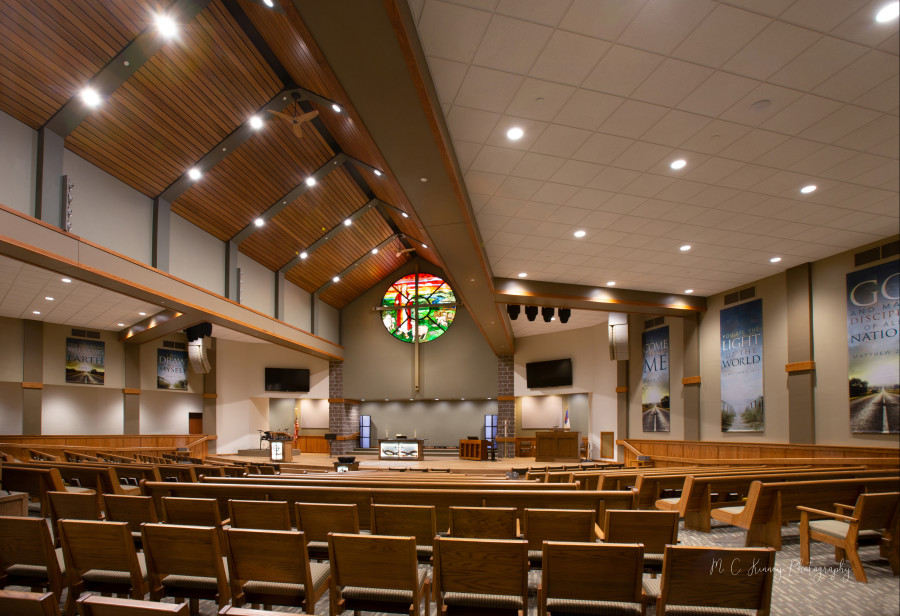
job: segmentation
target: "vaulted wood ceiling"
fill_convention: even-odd
[[[152,199],[160,196],[206,155],[222,148],[221,142],[267,106],[294,110],[291,98],[275,99],[279,94],[298,87],[321,97],[303,97],[302,110],[318,110],[319,117],[305,125],[302,140],[293,134],[288,123],[263,113],[265,124],[171,201],[172,211],[224,242],[238,238],[240,251],[273,271],[283,270],[286,279],[340,309],[417,254],[441,267],[437,255],[421,243],[431,244],[404,194],[300,18],[289,2],[276,3],[274,9],[250,0],[176,0],[168,8],[146,0],[45,0],[8,0],[0,6],[0,109],[36,130],[44,126],[110,63],[124,61],[118,54],[137,37],[155,32],[153,16],[160,9],[174,11],[203,7],[195,17],[180,24],[179,36],[166,43],[113,91],[66,136],[65,147]],[[340,153],[352,158],[321,175],[319,182],[289,202],[284,198]],[[331,231],[329,238],[304,260],[297,256]],[[273,213],[262,228],[254,228],[253,221],[267,212]],[[343,221],[374,200],[378,200],[344,227]],[[336,113],[326,101],[338,103],[343,110]],[[350,268],[337,284],[331,278]]]

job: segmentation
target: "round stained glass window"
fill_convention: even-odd
[[[385,327],[394,337],[406,342],[426,342],[439,337],[445,332],[454,319],[456,312],[456,297],[452,289],[442,278],[429,274],[420,273],[406,276],[394,282],[382,298],[382,320]]]

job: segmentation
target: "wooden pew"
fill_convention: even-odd
[[[400,480],[383,481],[369,480],[332,480],[327,478],[317,479],[305,479],[300,476],[286,479],[282,476],[236,478],[226,477],[203,478],[200,483],[213,483],[237,485],[271,485],[325,487],[356,487],[422,489],[501,489],[576,490],[577,484],[557,484],[551,485],[532,482],[506,481],[481,482],[477,481],[456,480],[445,478],[421,480],[419,474],[406,481]]]
[[[822,480],[860,477],[897,476],[897,471],[887,470],[826,470],[810,469],[805,471],[794,471],[764,474],[754,473],[722,474],[691,476],[685,478],[680,498],[660,499],[655,502],[656,509],[675,511],[684,519],[686,529],[710,532],[710,523],[711,511],[716,508],[729,507],[739,504],[747,495],[754,481],[774,482],[786,481]],[[728,500],[724,497],[735,494],[737,500]]]
[[[46,468],[33,466],[26,463],[3,463],[3,489],[11,491],[28,493],[30,499],[40,502],[42,518],[49,516],[49,505],[47,493],[51,491],[68,491],[58,470],[51,467]]]
[[[860,494],[868,492],[900,492],[900,476],[823,480],[774,482],[753,481],[744,507],[725,507],[711,510],[712,518],[747,530],[745,543],[746,547],[759,546],[770,546],[781,550],[781,525],[800,520],[800,506],[826,510],[833,509],[835,503],[854,504]]]
[[[101,462],[100,458],[79,452],[67,450],[63,450],[63,454],[66,462],[72,463],[89,462]]]
[[[701,467],[693,466],[691,467],[647,468],[632,468],[607,471],[603,471],[597,488],[601,490],[621,490],[630,489],[636,485],[639,477],[643,476],[673,474],[682,472],[694,474],[702,474],[715,472],[726,473],[738,470],[733,467]],[[750,467],[761,470],[765,467]]]

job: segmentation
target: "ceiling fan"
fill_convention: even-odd
[[[302,139],[303,135],[303,124],[318,116],[318,111],[316,110],[304,113],[299,113],[302,111],[300,104],[301,97],[296,91],[292,95],[294,103],[293,113],[289,114],[270,109],[266,111],[276,116],[291,123],[291,129],[297,137]]]

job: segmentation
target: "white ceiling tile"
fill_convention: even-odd
[[[465,141],[479,144],[486,141],[501,116],[497,114],[459,106],[453,106],[447,118],[447,123],[450,134],[454,141]]]
[[[570,198],[566,203],[567,206],[590,210],[594,210],[614,196],[614,193],[606,191],[587,188],[580,188]]]
[[[544,184],[540,181],[523,178],[511,177],[507,177],[506,179],[496,192],[496,196],[524,199],[531,199],[534,195]]]
[[[664,189],[656,195],[656,198],[670,201],[678,203],[687,201],[690,198],[707,188],[706,184],[680,179],[670,186]]]
[[[632,93],[631,97],[639,100],[669,107],[674,106],[685,97],[696,87],[712,74],[713,70],[688,62],[668,58]]]
[[[882,186],[891,182],[896,182],[898,174],[898,164],[896,160],[886,162],[880,166],[853,178],[854,182],[869,186]],[[896,184],[887,184],[893,188]]]
[[[642,140],[674,147],[678,147],[713,120],[707,117],[677,110],[671,110],[657,122],[657,123],[641,136]]]
[[[550,179],[555,182],[577,185],[585,185],[598,173],[600,169],[599,165],[573,160],[568,160],[559,169]]]
[[[611,167],[604,167],[591,181],[588,185],[588,188],[616,192],[622,190],[641,175],[639,172]]]
[[[467,63],[471,61],[491,19],[491,15],[488,13],[442,2],[427,2],[420,19],[418,28],[426,55]]]
[[[461,85],[454,101],[455,105],[461,105],[466,107],[503,114],[523,82],[523,77],[499,71],[473,66],[468,71]]]
[[[866,93],[856,98],[853,102],[858,105],[884,112],[892,112],[896,115],[897,108],[900,103],[900,77],[895,75]]]
[[[470,170],[465,173],[465,181],[468,191],[481,194],[489,195],[493,195],[505,179],[504,175],[489,173],[485,173],[478,171]]]
[[[496,9],[498,13],[549,26],[557,26],[570,6],[570,0],[500,0]]]
[[[727,110],[719,115],[720,119],[753,126],[758,126],[783,110],[798,99],[802,94],[796,91],[771,84],[762,83]]]
[[[732,123],[715,120],[697,133],[682,145],[684,149],[696,151],[707,154],[716,154],[730,145],[751,130],[750,128]]]
[[[856,152],[845,148],[841,148],[830,146],[824,146],[816,151],[812,154],[792,164],[787,166],[789,170],[804,174],[817,175],[822,173],[826,170],[856,155]]]
[[[672,148],[640,141],[636,141],[627,149],[613,161],[612,166],[644,172],[650,169],[672,153]]]
[[[569,225],[579,225],[583,222],[585,218],[591,214],[590,210],[574,207],[564,206],[559,208],[546,218],[548,222],[554,222]],[[557,245],[558,249],[565,249],[564,245]],[[578,242],[573,242],[571,248],[573,248]]]
[[[585,80],[582,87],[601,92],[605,92],[620,96],[629,96],[663,61],[665,57],[619,45],[614,45],[605,55]]]
[[[878,45],[878,49],[896,55],[900,55],[900,33],[896,32],[882,43]]]
[[[837,165],[822,172],[823,176],[833,179],[846,181],[857,178],[859,176],[875,169],[891,161],[883,157],[861,153]]]
[[[834,112],[841,107],[841,103],[820,97],[807,94],[802,97],[782,111],[762,124],[763,128],[792,135],[796,135],[815,123]]]
[[[462,83],[467,71],[467,65],[463,63],[441,59],[442,58],[434,57],[428,60],[429,69],[433,79],[440,101],[446,104],[452,103]]]
[[[741,137],[732,144],[720,152],[721,156],[747,162],[755,160],[784,142],[790,138],[774,132],[757,129],[749,132]]]
[[[687,200],[689,204],[713,208],[722,202],[736,195],[738,191],[721,186],[710,186]]]
[[[559,207],[555,205],[535,202],[528,202],[517,212],[516,216],[527,219],[543,221],[550,217]]]
[[[514,176],[529,178],[539,180],[549,180],[552,176],[564,163],[565,159],[562,158],[530,153],[526,153],[516,166],[512,173]]]
[[[789,139],[758,158],[755,162],[775,168],[785,168],[813,154],[822,148],[822,144],[794,137]]]
[[[861,56],[867,51],[865,47],[831,37],[822,37],[814,43],[783,68],[769,77],[769,81],[788,87],[806,91],[812,89]]]
[[[854,184],[838,182],[831,182],[831,184],[827,189],[819,190],[808,196],[810,200],[818,204],[833,205],[838,205],[867,191],[865,187],[859,186]],[[865,205],[860,202],[862,208]]]
[[[472,162],[480,150],[482,146],[474,143],[454,140],[453,145],[457,160],[462,170],[465,171],[469,169]]]
[[[592,133],[588,131],[555,124],[550,124],[531,147],[531,151],[538,153],[564,157],[570,157],[585,141]]]
[[[780,171],[760,182],[753,187],[754,191],[768,195],[795,196],[800,196],[799,190],[808,180],[808,175],[784,171]]]
[[[715,184],[744,166],[743,162],[717,157],[711,157],[696,167],[691,169],[685,176],[686,179],[711,184]]]
[[[611,44],[606,42],[576,34],[557,30],[553,34],[548,43],[541,53],[531,70],[530,75],[534,77],[576,86],[581,84],[600,59],[610,48]]]
[[[535,229],[534,234],[540,236],[557,239],[565,236],[571,233],[571,225],[544,221]],[[562,257],[561,253],[559,253],[554,257],[554,261]]]
[[[537,221],[512,218],[502,227],[502,231],[509,233],[517,233],[525,235],[530,235],[541,223]]]
[[[583,89],[578,89],[569,99],[554,119],[555,123],[566,125],[589,130],[596,130],[625,99],[615,96]]]
[[[870,51],[822,83],[813,91],[817,94],[845,101],[851,101],[879,85],[889,78],[898,74],[898,56],[875,50]]]
[[[503,216],[492,214],[483,211],[476,214],[476,218],[479,228],[489,232],[496,231],[503,228],[508,223],[511,218],[507,216]]]
[[[821,32],[829,32],[843,22],[865,4],[867,0],[798,0],[780,15],[780,19]]]
[[[521,150],[528,150],[547,127],[546,123],[528,119],[509,116],[501,116],[494,124],[490,135],[484,144]],[[519,140],[513,141],[507,137],[507,131],[515,126],[523,130],[524,134]]]
[[[589,162],[600,164],[610,164],[616,157],[627,149],[631,143],[631,140],[621,137],[599,133],[595,133],[585,142],[573,156],[577,160],[583,160]]]
[[[620,190],[625,194],[647,197],[652,197],[676,181],[674,178],[649,173],[645,173],[622,189]]]
[[[835,141],[837,145],[862,151],[868,150],[892,138],[896,138],[900,132],[900,120],[895,116],[880,113],[876,118],[864,125],[855,129],[842,138]]]
[[[655,199],[649,199],[635,208],[632,213],[636,216],[643,217],[649,219],[655,219],[677,207],[676,204],[666,201]],[[668,227],[668,223],[664,226]]]
[[[617,42],[634,47],[658,53],[668,54],[715,8],[715,4],[709,0],[649,0],[619,38]]]
[[[561,205],[565,203],[580,190],[576,187],[568,185],[549,182],[544,182],[535,194],[530,198],[536,201]]]
[[[491,244],[495,244],[499,246],[513,247],[519,245],[517,244],[528,237],[526,235],[504,232],[497,232],[491,236],[490,241]]]
[[[719,183],[724,186],[741,190],[746,190],[778,172],[775,168],[752,164],[745,164],[733,173],[722,179]]]
[[[523,75],[528,73],[553,32],[551,28],[521,20],[494,14],[473,59],[474,64],[494,69]]]
[[[524,82],[506,110],[508,114],[543,121],[549,121],[556,115],[574,92],[574,87],[528,78]]]
[[[661,119],[668,112],[666,108],[633,100],[627,100],[601,125],[600,130],[609,134],[632,138],[638,138]]]
[[[900,151],[900,136],[895,135],[879,145],[869,148],[868,153],[891,157],[896,156],[897,152]]]
[[[575,0],[558,26],[562,29],[610,41],[616,40],[645,4],[645,0],[636,0],[632,2],[621,2],[621,0]]]
[[[500,174],[509,174],[522,157],[523,152],[507,148],[503,148],[491,146],[484,146],[472,162],[470,168],[477,171]]]
[[[759,33],[772,21],[768,18],[753,13],[725,5],[719,4],[703,21],[673,52],[674,56],[706,66],[719,67]]]
[[[600,209],[607,212],[613,212],[621,214],[625,214],[629,213],[648,200],[645,198],[621,194],[613,196],[600,206]]]
[[[698,87],[677,106],[679,109],[713,117],[723,113],[757,87],[759,82],[753,80],[719,71],[717,71]]]
[[[822,36],[806,29],[779,21],[772,21],[752,40],[729,59],[724,66],[726,70],[756,79],[764,80],[783,67]]]

